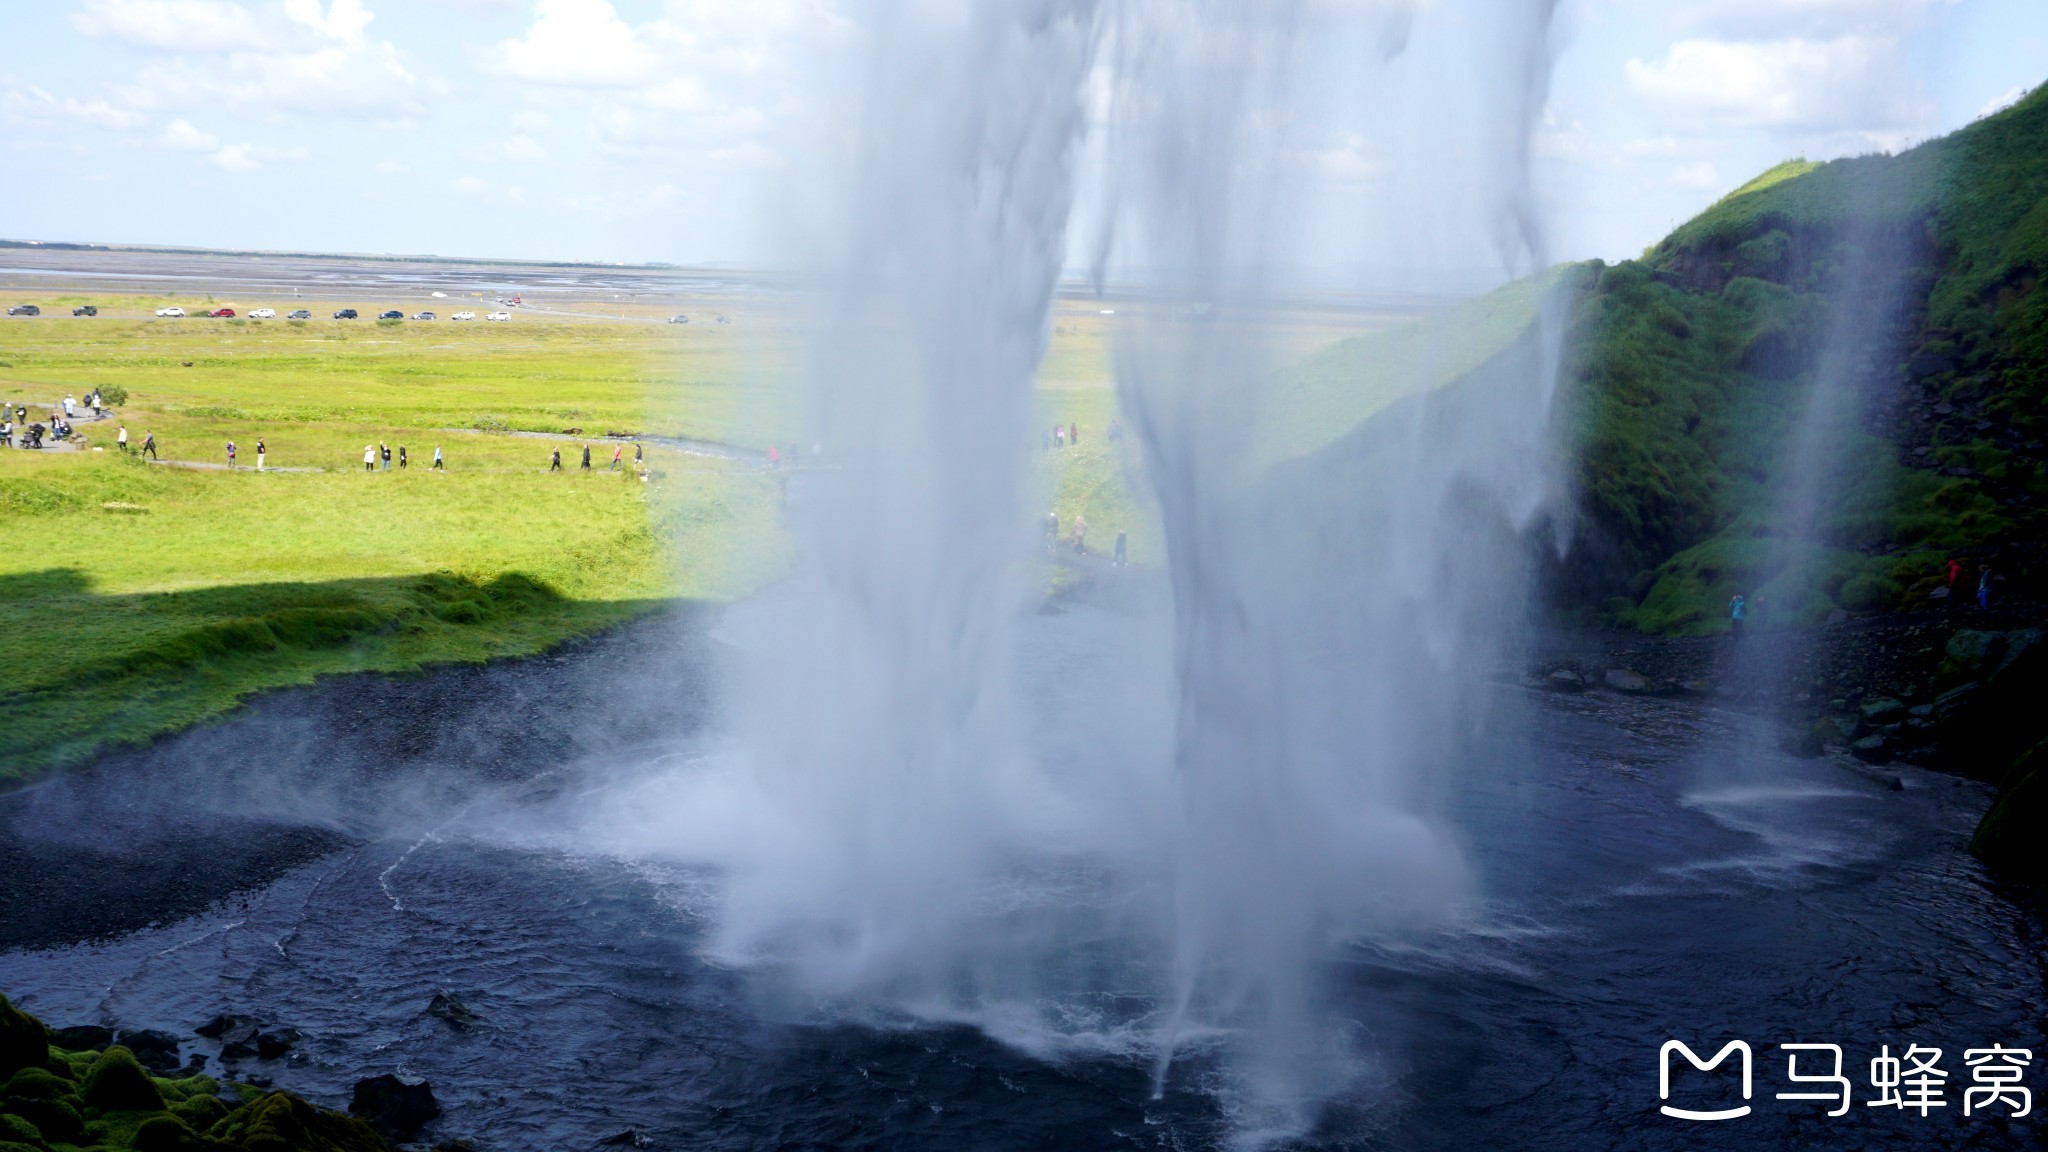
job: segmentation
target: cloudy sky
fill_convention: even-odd
[[[773,263],[788,257],[780,206],[817,174],[796,155],[837,112],[868,4],[855,0],[41,0],[9,5],[0,54],[0,237],[584,260]],[[1556,258],[1629,256],[1758,170],[1790,155],[1824,158],[1900,147],[1967,123],[2048,77],[2048,4],[2040,0],[1561,0],[1551,94],[1534,144],[1536,178]],[[1423,172],[1472,143],[1431,136],[1426,116],[1393,130],[1385,102],[1439,100],[1443,90],[1411,82],[1320,120],[1301,146],[1329,187],[1331,212],[1393,216],[1388,189],[1430,187]],[[1451,31],[1386,67],[1441,72],[1462,41],[1455,30],[1485,26],[1509,0],[1421,0],[1418,24]],[[1343,256],[1354,261],[1398,260],[1372,241],[1402,231],[1382,218]]]

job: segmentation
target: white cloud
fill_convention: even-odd
[[[70,16],[72,27],[88,37],[121,41],[134,47],[173,53],[215,54],[241,52],[282,53],[310,51],[327,44],[359,44],[372,17],[360,0],[331,0],[323,7],[321,0],[282,0],[252,8],[232,0],[82,0],[81,8]]]
[[[1692,131],[1765,128],[1791,132],[1896,132],[1921,126],[1931,118],[1931,108],[1907,79],[1897,40],[1889,37],[1851,35],[1825,41],[1790,39],[1755,42],[1691,39],[1673,43],[1662,60],[1651,62],[1631,58],[1624,68],[1629,87],[1676,124]]]
[[[410,173],[410,167],[396,160],[387,158],[378,162],[372,166],[372,171],[381,175],[398,175]]]
[[[618,87],[639,84],[652,72],[658,59],[641,41],[633,28],[620,19],[610,0],[538,0],[535,21],[524,38],[498,43],[489,60],[491,66],[506,75],[528,82],[582,87]]]
[[[527,132],[543,131],[552,125],[552,119],[545,111],[529,110],[516,113],[509,119],[512,126]]]
[[[218,150],[212,158],[214,163],[228,171],[253,171],[263,166],[256,156],[253,146],[246,144],[227,145]]]
[[[145,126],[145,119],[135,112],[115,106],[103,100],[82,101],[71,97],[60,98],[40,87],[11,76],[0,76],[0,116],[11,121],[61,121],[82,123],[113,131],[131,131]]]
[[[1917,23],[1930,9],[1953,5],[1957,0],[1709,0],[1680,11],[1680,22],[1685,26],[1707,30],[1727,39],[1761,40],[1789,37],[1825,38],[1858,33],[1897,33]]]
[[[1989,116],[2010,106],[2026,95],[2029,90],[2023,86],[2014,86],[1985,104],[1976,114],[1974,118],[1979,119]]]
[[[1721,179],[1714,164],[1706,160],[1679,166],[1671,171],[1669,182],[1672,187],[1690,191],[1712,191],[1721,187]]]
[[[531,138],[523,135],[515,135],[499,143],[494,150],[497,155],[505,159],[520,162],[537,162],[547,158],[547,152],[543,147]]]
[[[199,130],[187,120],[175,119],[168,124],[158,138],[160,146],[176,151],[209,152],[217,150],[220,146],[219,136]]]

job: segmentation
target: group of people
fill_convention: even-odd
[[[1943,599],[1951,613],[1958,610],[1968,583],[1964,580],[1966,568],[1962,560],[1951,558],[1945,565],[1945,582],[1933,594],[1932,598]],[[1767,605],[1760,599],[1753,604],[1740,594],[1735,594],[1729,604],[1730,637],[1740,639],[1753,609],[1761,622]],[[1975,600],[1979,611],[1989,610],[1995,582],[2001,579],[1988,562],[1980,562],[1976,571]]]
[[[62,441],[74,435],[73,421],[82,410],[89,408],[95,421],[104,417],[101,393],[95,389],[88,393],[82,403],[72,394],[48,405],[47,423],[29,421],[29,410],[26,405],[0,406],[0,446],[41,449],[46,436],[53,441]]]
[[[363,461],[366,472],[373,472],[381,469],[388,472],[393,468],[393,446],[380,441],[373,445],[366,444],[363,454]],[[446,471],[442,448],[437,444],[433,450],[430,469]],[[396,448],[396,465],[401,470],[407,468],[409,461],[406,447],[399,444]],[[230,467],[233,463],[233,444],[229,444]],[[259,439],[259,471],[261,467],[261,443]]]
[[[1042,523],[1046,545],[1048,551],[1058,551],[1061,541],[1059,515],[1055,510],[1048,512]],[[1088,526],[1084,516],[1077,514],[1072,524],[1069,542],[1072,551],[1079,556],[1087,554],[1086,542]],[[1120,528],[1114,540],[1112,566],[1123,566],[1127,564],[1127,533]]]
[[[1044,438],[1042,446],[1045,450],[1060,449],[1079,444],[1078,423],[1071,423],[1064,424],[1055,424]]]
[[[624,468],[623,457],[623,444],[615,444],[608,470],[619,471]],[[590,444],[586,443],[581,446],[580,470],[592,470],[592,453]],[[557,447],[551,451],[549,472],[565,471],[562,461],[561,449]],[[643,467],[644,447],[635,441],[633,460],[634,472],[640,472]]]

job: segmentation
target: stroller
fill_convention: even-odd
[[[32,424],[25,430],[21,447],[35,449],[43,449],[42,438],[45,428],[40,424]]]

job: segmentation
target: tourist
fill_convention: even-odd
[[[74,397],[70,395],[66,395],[62,402],[62,409],[67,420],[75,416],[75,410],[76,402]]]
[[[390,446],[380,440],[379,449],[383,470],[387,472],[391,470],[392,460],[392,451]]]
[[[1730,634],[1732,639],[1739,639],[1742,633],[1747,607],[1744,597],[1738,593],[1730,600]]]
[[[12,447],[13,426],[4,411],[0,411],[0,446]]]
[[[98,389],[95,389],[88,397],[89,405],[93,410],[95,420],[102,418],[103,414],[101,399]]]
[[[1980,610],[1988,610],[1993,578],[1992,570],[1988,563],[1979,565],[1980,577],[1977,590],[1977,600]]]
[[[146,431],[140,454],[145,455],[152,459],[159,459],[153,432]]]
[[[376,458],[374,445],[366,445],[364,451],[363,458],[366,471],[374,471]]]
[[[640,443],[636,442],[634,459],[635,469],[637,471],[641,468],[643,461],[643,447]]]
[[[563,469],[559,447],[555,447],[551,453],[551,461],[549,471],[552,472],[562,471]]]
[[[1072,541],[1073,551],[1077,554],[1085,554],[1085,540],[1087,529],[1085,518],[1078,513],[1075,518],[1072,533]]]
[[[591,470],[591,451],[589,445],[586,443],[582,445],[580,470]]]
[[[779,452],[776,446],[772,444],[768,446],[767,455],[768,462],[771,468],[779,466],[780,460]]]
[[[1046,537],[1046,544],[1049,550],[1056,550],[1059,539],[1059,520],[1056,510],[1049,511],[1044,522]]]
[[[407,450],[402,444],[397,450],[398,467],[402,470],[406,468],[408,463]]]
[[[1053,431],[1053,439],[1054,447],[1062,449],[1066,446],[1066,433],[1064,425],[1056,424]]]
[[[1952,613],[1959,607],[1959,595],[1958,582],[1964,566],[1960,560],[1952,558],[1947,562],[1946,595],[1946,607]]]
[[[1114,553],[1113,566],[1123,566],[1127,564],[1127,541],[1126,532],[1120,528],[1114,540]]]
[[[614,452],[609,468],[612,471],[619,471],[623,469],[623,445],[615,445]]]
[[[124,424],[118,427],[117,438],[117,447],[119,451],[125,454],[129,451],[129,441],[127,432]]]
[[[226,442],[227,466],[230,471],[234,470],[236,458],[236,446],[232,440]]]
[[[264,439],[259,437],[256,447],[256,470],[260,472],[264,471],[267,450]]]
[[[1078,446],[1078,423],[1074,422],[1069,424],[1068,435],[1068,441],[1070,445]]]
[[[445,470],[442,453],[440,446],[436,445],[433,452],[432,465],[432,470]]]

